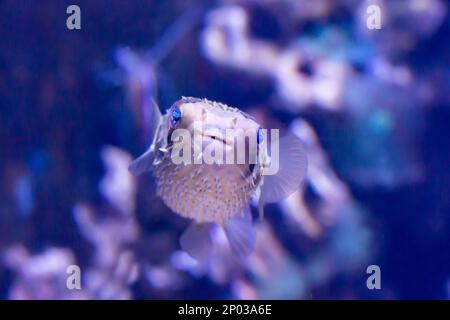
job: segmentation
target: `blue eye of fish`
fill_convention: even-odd
[[[259,128],[257,132],[257,143],[258,145],[263,142],[264,138],[264,136],[263,132],[261,128]]]
[[[171,123],[173,127],[176,126],[181,119],[182,117],[182,113],[179,107],[175,106],[176,107],[173,107],[171,114]]]

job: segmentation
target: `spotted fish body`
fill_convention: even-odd
[[[212,222],[222,225],[232,217],[243,212],[244,208],[248,205],[255,190],[255,184],[253,179],[246,179],[237,173],[231,172],[225,176],[212,175],[213,172],[217,174],[220,168],[214,168],[215,164],[208,167],[198,166],[194,164],[183,166],[178,166],[172,163],[169,155],[165,155],[160,164],[155,166],[155,174],[158,194],[172,211],[184,217],[189,218],[199,223]]]
[[[154,171],[158,194],[172,211],[184,217],[192,219],[198,223],[213,222],[223,226],[229,219],[244,212],[261,181],[261,175],[250,171],[249,166],[243,165],[194,164],[180,165],[174,164],[170,156],[170,152],[159,152]],[[194,108],[202,107],[209,112],[214,112],[221,115],[220,121],[224,123],[223,119],[233,119],[235,126],[243,122],[248,122],[257,129],[258,125],[252,118],[239,110],[222,104],[202,99],[185,98],[174,104],[181,109],[189,104]],[[161,145],[156,144],[157,150],[166,142],[162,141]],[[232,129],[231,125],[227,128]]]
[[[198,98],[183,98],[173,104],[163,116],[159,114],[159,107],[154,106],[156,124],[152,144],[149,150],[131,164],[129,170],[136,175],[146,171],[152,171],[156,180],[157,194],[174,213],[194,221],[180,240],[181,245],[192,256],[199,259],[203,258],[211,248],[208,238],[208,226],[213,224],[221,226],[227,235],[231,248],[238,256],[247,256],[252,250],[255,238],[249,206],[252,199],[259,197],[260,203],[265,193],[267,195],[281,193],[283,197],[295,191],[299,186],[304,173],[292,174],[289,167],[280,178],[263,176],[263,168],[269,157],[266,149],[261,146],[258,137],[260,126],[252,117],[238,109],[220,103]],[[176,164],[171,157],[176,143],[171,139],[175,129],[182,128],[194,134],[195,130],[194,123],[200,123],[202,128],[212,128],[221,132],[230,129],[239,129],[255,134],[251,136],[258,141],[256,154],[249,155],[244,163],[221,164],[191,163]],[[290,161],[297,172],[306,169],[303,153],[294,147],[299,145],[296,140],[287,140]],[[209,143],[227,149],[232,143],[219,135],[205,134],[202,130],[202,145],[203,151]],[[251,156],[257,161],[249,163]]]

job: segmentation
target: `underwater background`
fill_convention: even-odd
[[[0,299],[450,299],[450,36],[449,2],[442,0],[381,1],[341,0],[105,1],[52,1],[0,0]],[[253,115],[263,126],[290,130],[304,141],[308,154],[308,175],[301,189],[283,202],[266,207],[264,220],[256,220],[257,240],[255,251],[243,264],[231,258],[225,239],[218,237],[216,250],[210,262],[201,264],[180,250],[178,238],[190,222],[171,212],[156,195],[152,175],[133,177],[127,172],[128,163],[150,146],[144,97],[154,96],[163,111],[182,96],[193,96],[223,102]],[[81,8],[81,30],[68,30],[66,8],[73,3]],[[369,29],[366,24],[368,6],[376,4],[381,10],[381,29]],[[66,285],[70,265],[78,265],[81,271],[81,290],[69,290]],[[368,266],[377,265],[381,273],[381,290],[367,288]]]

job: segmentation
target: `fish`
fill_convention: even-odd
[[[223,228],[233,255],[244,260],[253,251],[256,236],[250,205],[257,202],[260,218],[264,215],[264,204],[277,202],[287,197],[299,189],[306,174],[307,166],[307,157],[302,141],[294,134],[287,134],[279,140],[277,132],[272,129],[270,137],[267,130],[262,128],[253,117],[237,108],[203,98],[183,97],[177,101],[162,115],[156,102],[152,99],[151,142],[149,149],[130,164],[128,170],[135,176],[151,171],[155,179],[157,194],[174,213],[193,221],[180,237],[180,247],[193,258],[200,261],[207,259],[213,249],[211,233],[216,226]],[[239,157],[237,145],[243,147],[245,152]],[[213,162],[207,160],[207,154],[215,157]],[[196,161],[204,155],[205,161]]]

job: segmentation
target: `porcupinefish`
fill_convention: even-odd
[[[221,103],[192,97],[184,97],[177,101],[162,115],[157,104],[153,101],[152,144],[148,150],[130,164],[129,171],[136,176],[147,171],[152,171],[155,178],[157,194],[174,213],[192,220],[191,224],[181,236],[180,243],[182,249],[195,259],[202,260],[208,256],[213,246],[210,234],[211,228],[218,224],[225,232],[232,252],[239,258],[244,258],[252,252],[255,241],[255,236],[250,208],[251,200],[257,201],[260,214],[262,217],[264,204],[277,202],[287,197],[298,189],[306,173],[306,155],[302,142],[294,134],[288,134],[275,142],[269,141],[267,132],[251,116],[240,110]],[[242,157],[236,156],[236,146],[242,146],[246,149]],[[206,155],[215,156],[215,161],[197,161],[201,157]],[[189,135],[179,135],[180,131]],[[239,139],[245,134],[245,140]],[[231,151],[232,156],[227,158]]]

